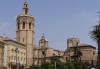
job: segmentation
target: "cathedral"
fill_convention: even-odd
[[[95,63],[97,59],[96,58],[97,54],[96,52],[96,48],[90,45],[84,44],[80,44],[80,40],[77,38],[69,38],[67,41],[67,49],[64,51],[56,50],[52,48],[49,47],[49,43],[45,36],[44,37],[44,33],[41,37],[38,43],[38,45],[35,45],[35,36],[34,25],[35,21],[34,16],[33,16],[29,13],[28,2],[26,1],[25,0],[23,8],[22,13],[17,16],[16,21],[16,40],[10,38],[5,35],[1,36],[0,37],[0,69],[4,68],[11,69],[18,69],[19,64],[20,65],[24,65],[25,68],[29,68],[32,64],[36,65],[40,65],[43,62],[50,62],[52,57],[55,55],[59,57],[62,62],[66,62],[67,59],[72,59],[73,62],[73,49],[76,43],[78,43],[78,48],[82,51],[83,55],[81,57],[82,59],[81,60],[85,62],[89,62],[91,63],[92,59]],[[89,53],[93,58],[89,57],[88,56]]]
[[[50,62],[50,61],[52,57],[52,56],[57,55],[62,59],[63,59],[64,53],[63,51],[56,50],[52,48],[49,48],[48,44],[48,40],[46,39],[44,35],[43,34],[40,40],[39,39],[39,44],[37,45],[35,45],[35,38],[34,23],[35,21],[34,16],[33,16],[29,13],[28,2],[26,1],[25,0],[23,8],[22,13],[17,16],[16,21],[16,40],[12,39],[11,39],[5,35],[4,36],[0,36],[0,43],[2,47],[3,45],[2,51],[4,52],[1,52],[5,55],[1,55],[3,59],[4,57],[5,59],[0,61],[1,62],[0,65],[1,65],[0,67],[7,67],[7,69],[15,69],[17,66],[17,69],[18,69],[19,64],[20,65],[24,65],[25,68],[29,68],[32,64],[39,65],[43,62]]]
[[[30,14],[29,13],[28,3],[26,2],[25,1],[23,10],[21,14],[17,16],[17,23],[16,38],[17,43],[18,42],[26,45],[26,66],[28,67],[32,65],[33,64],[38,65],[36,64],[41,64],[41,62],[45,62],[50,61],[50,56],[51,58],[54,54],[58,55],[59,53],[59,56],[63,56],[64,54],[64,52],[62,51],[55,50],[48,47],[48,41],[43,34],[43,36],[42,36],[39,42],[39,45],[37,46],[36,47],[34,41],[35,43],[35,36],[34,38],[35,33],[34,28],[34,21],[35,21],[34,17]]]

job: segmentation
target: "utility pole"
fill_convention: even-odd
[[[55,69],[56,69],[56,61],[55,63]]]

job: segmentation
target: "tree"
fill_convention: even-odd
[[[77,57],[79,57],[79,62],[81,62],[81,59],[82,53],[79,49],[77,52]]]
[[[93,31],[90,31],[91,37],[91,38],[97,42],[98,48],[98,59],[97,64],[99,67],[100,63],[100,23],[99,25],[95,25],[93,28]]]
[[[21,65],[17,68],[20,69],[24,69],[24,65]]]
[[[62,62],[61,62],[58,56],[54,56],[51,58],[51,62],[45,62],[41,63],[40,68],[41,69],[55,69],[55,62],[56,64],[56,69],[65,69],[63,68],[64,66]]]
[[[51,62],[53,65],[56,61],[56,63],[60,63],[61,62],[59,58],[59,56],[54,56],[51,58]]]
[[[82,53],[78,48],[78,44],[77,42],[75,47],[74,45],[74,49],[73,58],[75,63],[80,62],[81,62],[81,59]]]
[[[52,69],[52,64],[48,62],[45,62],[41,64],[40,69]]]
[[[65,64],[65,68],[63,69],[75,69],[75,67],[72,61],[68,60]]]
[[[30,67],[31,68],[39,69],[39,66],[37,65],[32,64]]]
[[[55,69],[55,63],[56,65],[56,69],[63,69],[63,65],[64,66],[62,62],[61,62],[59,57],[61,56],[58,56],[54,55],[51,59],[52,68]]]

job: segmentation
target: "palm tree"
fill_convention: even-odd
[[[81,62],[82,51],[81,53],[80,49],[78,49],[78,44],[77,42],[75,47],[74,45],[74,55],[73,53],[74,62]]]
[[[81,59],[82,53],[79,49],[77,52],[77,57],[79,58],[79,62],[81,62]]]
[[[99,25],[95,25],[93,28],[93,31],[90,31],[91,38],[97,42],[98,48],[98,59],[97,64],[100,64],[100,22]]]

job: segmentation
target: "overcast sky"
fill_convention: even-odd
[[[96,45],[94,41],[90,38],[90,34],[89,33],[94,25],[98,24],[98,13],[100,10],[100,0],[28,0],[29,8],[30,13],[34,16],[35,20],[35,44],[38,45],[38,42],[41,37],[43,34],[43,32],[45,36],[49,42],[49,47],[54,48],[60,50],[65,50],[67,47],[67,39],[70,38],[75,37],[80,39],[81,44],[87,44],[92,45],[96,47]],[[22,11],[23,6],[24,2],[24,0],[0,0],[0,35],[6,34],[8,37],[12,38],[16,38],[16,18]]]

